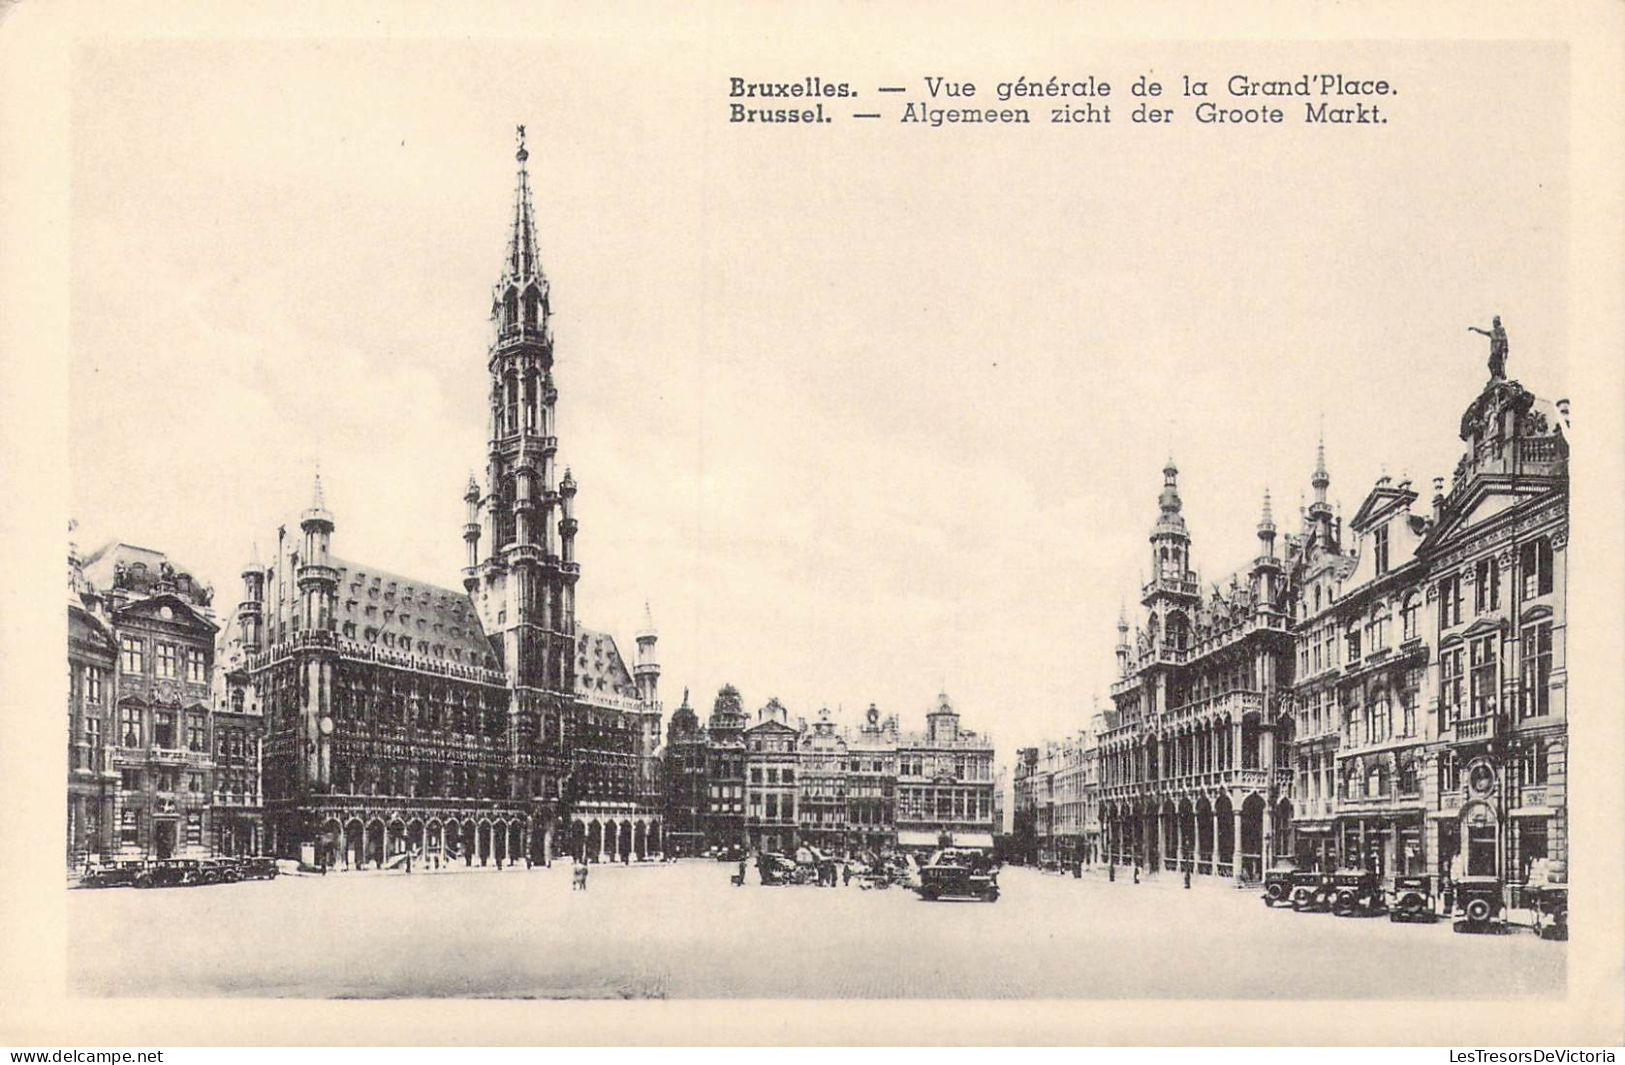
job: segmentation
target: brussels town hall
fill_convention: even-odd
[[[267,840],[275,854],[330,866],[387,865],[402,861],[545,862],[563,850],[612,858],[649,855],[661,849],[660,797],[655,759],[661,733],[653,624],[637,634],[637,663],[628,666],[611,637],[576,625],[575,482],[568,469],[556,476],[554,350],[548,286],[538,255],[522,126],[512,230],[492,306],[494,337],[488,353],[489,443],[483,486],[471,477],[466,490],[465,563],[460,591],[391,573],[333,554],[336,519],[324,502],[320,480],[296,530],[277,529],[275,558],[267,565],[255,558],[243,570],[243,595],[224,640],[228,698],[264,714],[263,781]]]

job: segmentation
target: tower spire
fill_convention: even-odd
[[[540,274],[537,252],[533,207],[527,165],[529,155],[525,140],[525,125],[516,127],[516,156],[517,170],[514,212],[504,279],[511,280],[524,280]]]

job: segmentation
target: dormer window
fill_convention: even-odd
[[[1380,576],[1387,573],[1390,567],[1389,552],[1389,530],[1385,523],[1374,531],[1374,557],[1376,574]]]

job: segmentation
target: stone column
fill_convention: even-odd
[[[1240,808],[1236,807],[1232,811],[1233,825],[1233,851],[1232,855],[1233,875],[1239,885],[1242,881],[1242,814]]]
[[[1166,843],[1165,820],[1162,810],[1159,808],[1156,814],[1156,830],[1157,850],[1156,869],[1166,868]],[[1150,866],[1148,861],[1148,871],[1153,871]]]

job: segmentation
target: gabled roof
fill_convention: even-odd
[[[1458,499],[1451,500],[1440,520],[1426,535],[1418,549],[1418,554],[1436,554],[1446,549],[1461,535],[1470,529],[1472,536],[1477,536],[1482,528],[1506,513],[1532,502],[1560,496],[1566,492],[1566,484],[1560,480],[1505,474],[1482,474],[1474,477],[1464,494]]]
[[[126,603],[115,612],[118,619],[134,617],[161,617],[165,607],[169,608],[171,616],[162,620],[183,623],[199,631],[212,634],[220,628],[212,618],[200,612],[177,593],[163,592]]]
[[[1407,487],[1379,482],[1368,495],[1350,522],[1350,528],[1355,531],[1364,531],[1395,511],[1406,508],[1418,498],[1417,493]]]

